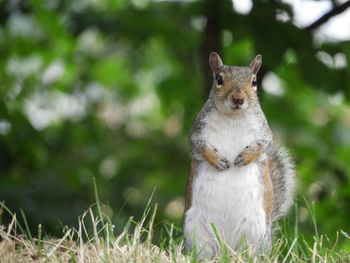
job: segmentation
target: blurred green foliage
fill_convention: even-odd
[[[302,196],[315,204],[319,232],[334,236],[339,229],[350,232],[350,106],[350,41],[317,41],[313,32],[297,27],[290,20],[294,16],[291,7],[279,1],[256,0],[249,14],[243,15],[235,12],[230,1],[181,1],[49,0],[0,1],[0,199],[16,212],[23,209],[32,228],[41,222],[47,232],[53,234],[61,229],[61,224],[75,225],[79,215],[95,202],[91,178],[96,177],[101,199],[119,228],[130,215],[140,216],[155,187],[155,201],[159,206],[158,220],[168,219],[181,222],[184,188],[189,167],[188,131],[195,116],[207,97],[211,79],[207,62],[208,51],[212,49],[220,52],[226,64],[237,65],[247,64],[258,52],[263,55],[263,67],[260,78],[260,90],[261,104],[276,138],[287,145],[296,161],[299,181],[297,218],[300,224],[300,232],[307,236],[313,234],[313,225]],[[283,11],[290,19],[283,21],[277,17]],[[338,56],[346,61],[340,66],[335,61]]]

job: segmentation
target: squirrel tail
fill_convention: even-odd
[[[274,196],[274,205],[272,213],[272,222],[276,221],[283,216],[286,215],[289,209],[293,202],[296,182],[295,176],[294,163],[291,158],[287,150],[283,147],[279,145],[273,145],[270,156],[270,173],[273,186]]]

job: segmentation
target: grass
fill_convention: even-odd
[[[101,263],[146,262],[191,262],[274,262],[278,263],[301,262],[350,262],[350,252],[344,247],[340,247],[340,238],[348,244],[350,243],[350,235],[342,230],[337,235],[336,241],[332,242],[324,235],[319,234],[317,228],[315,210],[313,206],[308,204],[308,209],[311,214],[315,230],[315,234],[312,242],[306,242],[301,234],[297,223],[293,224],[287,220],[281,222],[273,248],[270,254],[261,256],[249,256],[248,251],[234,252],[219,239],[222,255],[218,258],[206,261],[198,261],[194,252],[187,255],[182,254],[183,238],[176,238],[178,228],[172,224],[163,223],[164,233],[162,240],[154,244],[154,222],[157,206],[151,209],[151,198],[147,205],[143,215],[140,220],[136,221],[131,217],[121,233],[116,234],[112,220],[102,212],[96,185],[94,180],[95,197],[96,199],[95,214],[91,208],[79,218],[79,225],[77,229],[65,227],[62,232],[62,237],[58,239],[51,239],[43,236],[43,230],[40,224],[36,234],[30,232],[25,215],[22,210],[20,219],[7,208],[4,203],[0,203],[0,218],[4,210],[12,216],[12,221],[6,226],[0,224],[0,263],[50,262],[55,263]]]
[[[95,216],[91,208],[79,219],[79,225],[78,229],[70,228],[63,228],[62,238],[58,239],[43,238],[41,225],[38,226],[37,234],[30,233],[24,215],[22,217],[25,227],[23,228],[14,213],[11,223],[6,227],[0,225],[0,235],[2,239],[0,243],[0,263],[33,262],[75,263],[88,262],[94,263],[125,262],[197,262],[194,254],[186,255],[182,254],[182,239],[174,239],[174,225],[168,227],[163,241],[156,245],[152,242],[153,238],[154,219],[156,212],[156,206],[153,210],[148,207],[140,221],[136,222],[131,218],[125,226],[123,231],[116,236],[113,231],[114,227],[110,220],[104,217]],[[246,251],[235,252],[226,247],[222,256],[214,260],[205,262],[310,262],[350,262],[350,255],[348,251],[337,249],[337,242],[332,244],[325,236],[320,235],[314,238],[314,242],[310,245],[300,237],[289,238],[282,236],[275,241],[274,247],[269,255],[250,257]],[[350,241],[349,234],[340,231],[339,238],[344,238]],[[25,231],[18,234],[18,230]]]

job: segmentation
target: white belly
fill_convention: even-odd
[[[188,212],[189,214],[194,213],[200,214],[199,219],[202,222],[195,222],[201,225],[206,224],[208,225],[213,224],[228,244],[234,248],[243,236],[251,243],[257,245],[261,242],[266,230],[265,213],[263,207],[263,201],[262,188],[259,176],[259,169],[256,163],[240,168],[232,167],[228,170],[219,172],[206,163],[202,163],[198,170],[198,174],[194,181],[192,190],[193,197],[192,202],[192,206]]]

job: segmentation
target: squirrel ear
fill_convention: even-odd
[[[223,66],[223,63],[219,55],[215,52],[211,52],[209,58],[209,63],[214,75],[218,74],[220,70]]]
[[[249,66],[252,70],[254,74],[258,74],[257,73],[259,70],[261,66],[262,62],[262,57],[260,54],[258,55],[253,59],[249,65]]]

